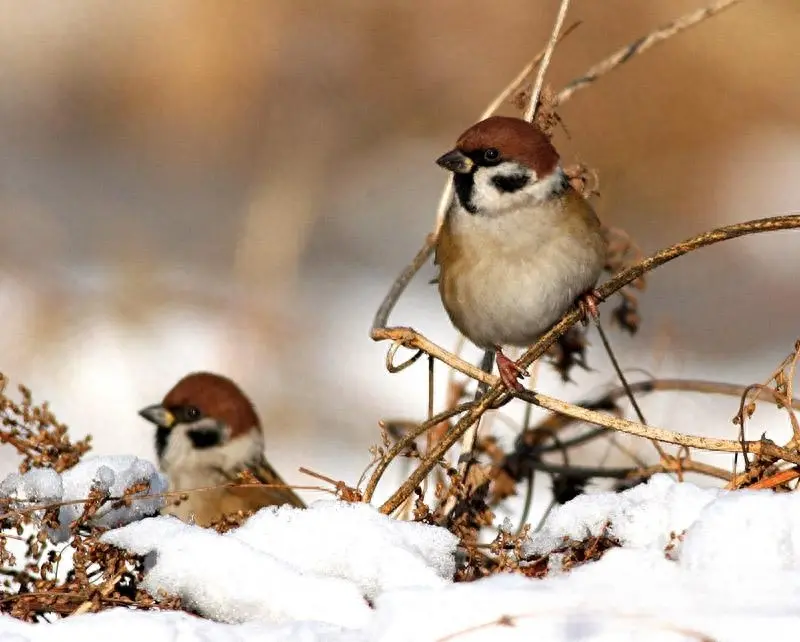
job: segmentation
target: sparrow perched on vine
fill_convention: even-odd
[[[455,195],[438,238],[435,259],[440,268],[439,289],[445,309],[456,328],[478,347],[494,351],[500,377],[509,390],[523,390],[518,379],[528,373],[502,352],[502,345],[530,346],[574,304],[579,304],[585,316],[597,314],[598,294],[593,290],[604,266],[607,247],[597,215],[589,203],[571,186],[561,166],[558,153],[546,135],[536,126],[518,118],[494,116],[473,125],[460,136],[455,147],[435,162],[452,173]]]
[[[171,491],[220,486],[211,490],[188,493],[188,499],[176,505],[168,505],[164,511],[205,527],[225,515],[240,511],[251,512],[265,506],[287,504],[297,507],[304,507],[303,503],[285,483],[263,455],[264,439],[259,419],[252,403],[233,381],[220,375],[206,372],[196,372],[183,377],[166,395],[161,403],[148,406],[138,412],[141,416],[156,425],[155,445],[160,467],[169,478]],[[259,481],[273,486],[227,486],[243,471],[249,472]]]

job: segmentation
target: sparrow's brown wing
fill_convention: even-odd
[[[269,486],[264,488],[254,487],[244,487],[231,489],[243,494],[252,495],[252,501],[258,501],[262,506],[288,504],[300,508],[305,508],[305,504],[293,491],[280,476],[266,459],[262,457],[258,462],[247,466],[246,471],[250,473],[259,481]]]

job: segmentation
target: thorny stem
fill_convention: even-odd
[[[663,250],[622,271],[598,288],[599,296],[604,299],[646,273],[678,257],[697,249],[746,235],[800,227],[800,213],[782,216],[770,217],[722,227],[693,237]],[[487,392],[432,449],[404,483],[381,507],[380,511],[386,514],[393,512],[414,490],[440,459],[475,421],[488,409],[496,405],[508,394],[503,385],[493,376],[495,382]],[[609,416],[609,427],[626,432],[648,436],[642,429],[651,431],[649,435],[661,435],[657,439],[681,445],[735,452],[729,448],[729,440],[706,440],[658,429],[649,429],[645,426],[631,422],[615,425]],[[518,362],[521,367],[526,367],[539,357],[580,318],[580,311],[574,307],[532,347],[525,352]],[[747,442],[751,452],[785,459],[794,463],[800,462],[800,457],[773,444],[761,442]],[[594,412],[595,418],[590,422],[606,425],[604,414]],[[585,412],[587,411],[559,401],[564,406],[561,410],[575,409]],[[379,331],[372,334],[377,341],[382,337]],[[541,403],[541,399],[534,398],[534,402]]]

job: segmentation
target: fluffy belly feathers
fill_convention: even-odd
[[[478,260],[466,254],[459,260],[442,267],[440,278],[440,291],[445,309],[456,328],[476,345],[485,348],[506,345],[525,347],[535,342],[537,338],[562,316],[578,297],[596,284],[604,263],[604,249],[597,242],[588,246],[565,234],[563,238],[551,238],[547,244],[521,251],[482,252]]]

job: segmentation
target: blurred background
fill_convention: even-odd
[[[0,214],[3,232],[0,259],[0,371],[31,387],[77,435],[92,433],[96,452],[154,456],[151,429],[135,412],[160,398],[181,375],[196,368],[230,374],[254,398],[266,425],[270,459],[291,483],[308,483],[299,465],[354,483],[367,463],[380,417],[423,418],[427,404],[424,362],[398,376],[384,371],[385,345],[374,345],[367,336],[373,313],[392,281],[429,232],[445,175],[433,162],[545,42],[557,9],[557,0],[314,1],[136,0],[0,0]],[[747,2],[646,53],[575,96],[560,110],[567,130],[555,139],[566,162],[582,161],[599,170],[601,194],[595,204],[604,222],[626,229],[647,253],[717,225],[782,213],[800,204],[800,5],[794,0]],[[624,364],[662,376],[707,377],[740,383],[765,380],[800,335],[800,233],[787,232],[729,242],[688,256],[654,273],[642,298],[643,328],[634,339],[611,333]],[[548,80],[556,89],[614,50],[696,6],[703,0],[575,0],[567,20],[583,23],[557,50]],[[664,395],[646,400],[649,421],[665,427],[732,437],[737,400]],[[423,269],[391,318],[451,348],[457,339],[429,282],[434,273],[430,264]],[[615,381],[596,339],[588,354],[595,371],[564,387],[546,367],[539,376],[540,389],[572,400]],[[768,427],[777,442],[789,433],[785,417],[759,412],[751,425],[754,437]],[[12,453],[1,454],[6,470],[15,466]]]

